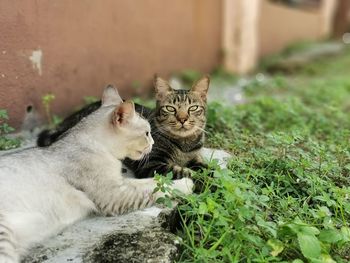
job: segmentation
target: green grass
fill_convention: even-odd
[[[202,194],[189,196],[178,208],[186,224],[183,231],[177,233],[182,238],[183,249],[179,262],[350,262],[350,256],[350,129],[350,53],[348,50],[344,55],[337,58],[325,59],[311,64],[289,76],[274,76],[266,83],[252,83],[246,90],[249,103],[233,107],[226,107],[218,103],[209,104],[207,146],[225,149],[233,154],[227,169],[220,169],[213,160],[211,165],[215,172],[212,178],[205,173],[196,175],[208,186]],[[217,191],[209,191],[214,187]]]
[[[287,58],[294,55],[303,53],[313,49],[321,44],[320,42],[306,41],[304,42],[298,42],[287,47],[281,52],[276,54],[268,55],[262,58],[259,64],[259,66],[260,70],[277,71],[286,71],[287,68],[282,69],[279,67],[276,68],[275,66]],[[289,68],[287,71],[292,71],[297,70],[295,69]]]

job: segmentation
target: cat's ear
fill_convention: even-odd
[[[113,113],[112,120],[112,122],[113,124],[118,126],[126,124],[128,121],[132,119],[135,113],[135,107],[133,102],[131,101],[125,101],[118,106]]]
[[[161,78],[155,75],[154,79],[154,83],[155,93],[156,100],[163,100],[171,91],[172,93],[172,89],[170,86],[168,82]]]
[[[118,92],[116,88],[112,85],[108,85],[104,90],[103,92],[102,99],[102,107],[114,105],[118,105],[123,101]]]
[[[200,79],[192,86],[191,91],[196,93],[199,94],[202,100],[205,101],[207,100],[207,95],[209,87],[210,81],[210,77],[207,75]]]

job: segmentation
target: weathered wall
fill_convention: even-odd
[[[287,46],[295,42],[321,39],[327,36],[332,26],[331,22],[333,18],[334,11],[336,0],[325,0],[320,10],[310,11],[304,11],[299,9],[289,8],[283,5],[272,3],[266,0],[262,0],[259,26],[260,52],[260,56],[262,56],[278,52]]]
[[[82,97],[88,95],[100,96],[102,87],[108,83],[116,83],[125,97],[133,93],[132,84],[136,81],[147,87],[154,73],[166,76],[172,72],[188,68],[204,71],[209,71],[219,64],[221,29],[221,0],[142,0],[137,1],[121,0],[88,1],[52,0],[1,0],[0,6],[0,108],[8,109],[13,125],[18,127],[22,121],[24,113],[28,105],[41,110],[41,96],[49,92],[55,93],[56,99],[53,104],[53,112],[63,114],[82,102]]]

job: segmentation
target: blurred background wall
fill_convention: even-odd
[[[56,114],[64,115],[81,103],[84,96],[99,96],[103,87],[110,82],[116,84],[124,97],[145,93],[151,86],[151,78],[156,73],[166,78],[172,73],[187,69],[191,69],[207,73],[221,65],[228,71],[240,74],[244,74],[253,70],[261,56],[277,52],[294,42],[308,40],[316,40],[328,37],[334,30],[334,24],[348,25],[349,6],[342,19],[334,23],[335,15],[339,10],[339,0],[303,0],[314,5],[296,9],[292,1],[256,0],[141,0],[137,1],[119,0],[90,1],[82,0],[1,0],[0,8],[0,108],[8,110],[12,124],[19,128],[27,111],[33,109],[43,113],[41,99],[44,94],[52,93],[56,96],[52,109]]]
[[[320,5],[315,5],[306,9],[299,9],[280,4],[277,4],[271,1],[263,1],[261,7],[261,16],[259,26],[260,51],[259,55],[263,56],[280,51],[288,45],[295,42],[302,41],[307,41],[318,40],[329,36],[332,31],[332,25],[336,4],[336,0],[327,1],[319,1]]]
[[[63,115],[82,102],[83,96],[92,95],[100,97],[103,86],[109,83],[116,83],[124,97],[130,96],[140,88],[148,87],[155,72],[166,78],[171,72],[193,67],[206,73],[219,64],[221,12],[220,0],[145,0],[139,1],[117,0],[90,1],[52,0],[1,0],[0,8],[0,108],[8,109],[10,118],[18,128],[29,105],[41,111],[41,96],[51,91],[56,96],[52,110],[57,113]]]

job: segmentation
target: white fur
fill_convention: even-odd
[[[161,194],[152,194],[156,184],[153,178],[145,179],[122,178],[121,169],[122,165],[120,160],[126,157],[137,159],[141,158],[152,149],[153,140],[151,136],[146,136],[146,132],[150,129],[148,122],[135,113],[123,119],[123,123],[113,124],[112,120],[117,108],[111,101],[111,89],[103,95],[108,103],[85,119],[70,131],[68,135],[48,148],[33,148],[1,157],[0,162],[0,263],[17,263],[29,247],[57,233],[67,226],[94,213],[98,213],[106,215],[115,215],[150,206]],[[174,181],[173,187],[187,194],[192,193],[193,183],[189,178]]]

